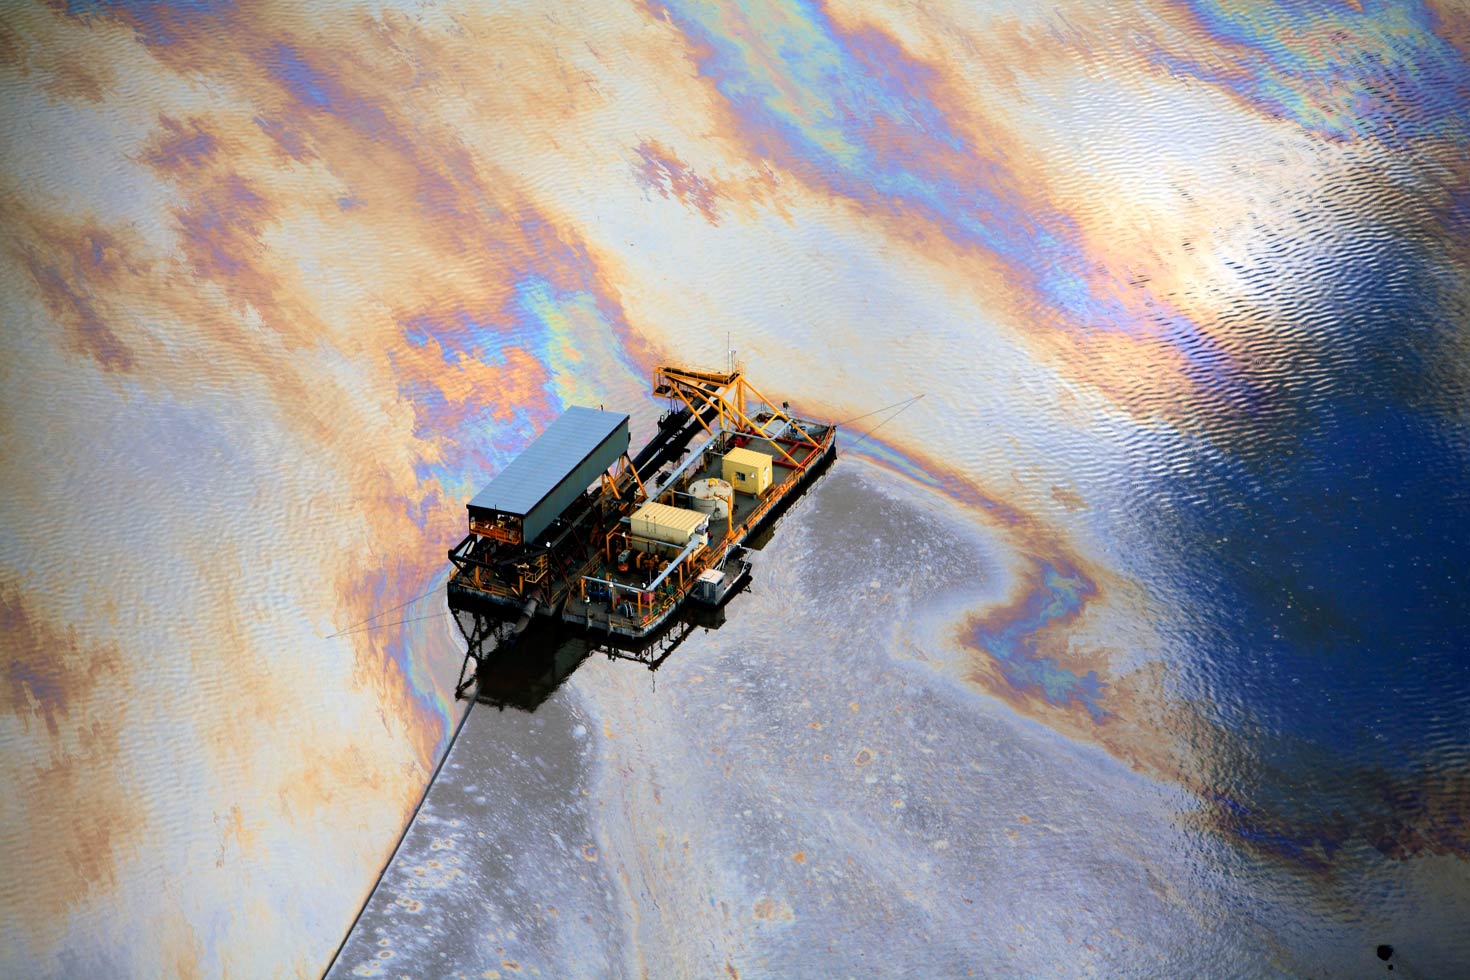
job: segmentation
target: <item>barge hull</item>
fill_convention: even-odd
[[[732,591],[745,562],[731,555],[769,526],[835,458],[836,426],[799,418],[755,390],[736,366],[722,373],[665,365],[655,368],[652,393],[671,402],[652,439],[631,459],[627,453],[626,416],[572,407],[469,505],[469,534],[447,553],[456,570],[447,586],[450,600],[518,621],[516,635],[537,618],[553,619],[611,638],[640,641],[655,635],[689,600],[718,606]]]

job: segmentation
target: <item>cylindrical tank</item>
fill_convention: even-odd
[[[716,478],[710,478],[693,482],[689,491],[693,499],[693,509],[710,515],[713,520],[722,520],[727,517],[734,490],[729,482]]]

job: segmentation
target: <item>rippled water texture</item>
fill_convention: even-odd
[[[567,403],[629,407],[641,437],[660,408],[645,396],[647,369],[663,357],[719,363],[728,331],[757,384],[813,415],[844,419],[923,391],[922,401],[855,446],[782,526],[725,629],[692,638],[659,673],[594,658],[534,714],[478,708],[338,968],[541,972],[543,976],[998,972],[1070,975],[1379,975],[1376,944],[1394,944],[1395,977],[1470,974],[1470,777],[1470,657],[1465,654],[1470,442],[1470,20],[1461,4],[898,4],[394,5],[72,2],[0,11],[0,322],[0,595],[5,667],[0,808],[0,972],[8,976],[316,975],[326,968],[394,847],[462,710],[451,697],[461,646],[437,594],[468,496]]]

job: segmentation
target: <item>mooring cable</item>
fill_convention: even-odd
[[[904,403],[895,403],[903,405],[903,407],[865,433],[851,447],[846,447],[846,451],[853,451],[877,431],[889,422],[900,415],[914,404],[920,399],[924,397],[923,392]],[[889,406],[890,409],[895,406]]]
[[[455,727],[426,784],[419,800],[402,830],[395,846],[380,870],[369,893],[342,939],[322,975],[323,980],[331,973],[362,918],[371,904],[388,871],[394,863],[430,792],[455,745],[478,699],[479,673],[475,677],[473,694],[468,698],[468,705]]]
[[[370,623],[347,629],[331,635],[328,639],[340,636],[348,636],[363,632],[395,626],[421,622],[448,614],[448,609],[439,612],[422,616],[412,617],[397,621],[385,623]]]
[[[900,406],[906,406],[924,397],[926,393],[921,393],[880,408],[833,424],[837,427],[843,426],[881,413]]]
[[[382,616],[395,611],[420,600],[441,589],[443,584],[432,587],[427,591],[403,601],[396,605],[379,611],[361,620],[322,638],[331,639],[357,631],[359,627],[363,626]],[[394,624],[381,624],[385,625],[396,625]]]

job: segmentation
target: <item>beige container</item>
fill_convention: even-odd
[[[722,460],[722,476],[735,490],[756,496],[760,496],[772,485],[773,461],[771,456],[745,448],[736,448],[727,453]]]
[[[630,518],[633,546],[643,551],[657,551],[659,543],[674,546],[675,551],[683,548],[694,537],[707,534],[709,515],[693,510],[675,507],[655,502],[649,502],[640,507]]]
[[[714,478],[696,481],[692,484],[689,491],[693,499],[693,509],[710,516],[712,521],[725,520],[728,516],[733,496],[733,487],[725,480]]]

